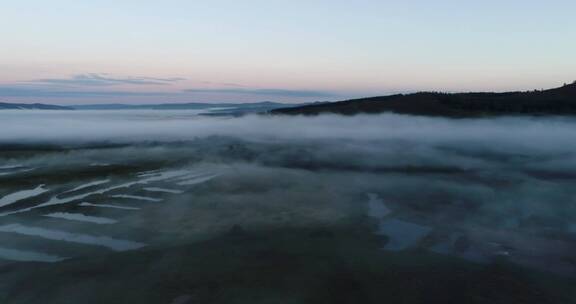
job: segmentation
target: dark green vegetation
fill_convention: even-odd
[[[329,304],[348,303],[437,303],[441,304],[482,303],[491,304],[538,303],[574,303],[576,280],[526,271],[504,263],[496,263],[486,268],[459,260],[416,250],[402,253],[386,253],[379,249],[383,241],[366,233],[370,229],[356,222],[341,226],[312,229],[279,229],[256,232],[236,226],[220,237],[199,243],[67,261],[59,264],[43,265],[14,265],[0,268],[2,277],[12,277],[11,292],[0,298],[5,303],[105,303],[112,304],[135,303],[171,303],[176,299],[186,299],[188,303],[291,303]]]
[[[1,232],[2,247],[48,253],[72,258],[58,263],[0,261],[0,303],[20,304],[49,303],[140,303],[217,303],[495,303],[576,303],[576,277],[564,274],[555,274],[551,267],[568,269],[570,265],[556,259],[570,253],[571,247],[554,247],[571,241],[570,235],[562,234],[561,222],[572,209],[565,198],[573,195],[573,178],[528,174],[522,157],[499,152],[472,154],[457,150],[442,150],[447,160],[465,156],[470,160],[482,160],[492,163],[481,170],[435,160],[411,165],[375,163],[375,156],[385,152],[382,148],[363,150],[332,149],[330,143],[280,145],[276,143],[250,143],[236,139],[212,137],[187,143],[95,146],[70,148],[53,146],[5,145],[0,155],[5,160],[37,168],[31,171],[0,177],[1,195],[43,184],[51,191],[0,209],[4,212],[34,206],[70,189],[94,180],[110,179],[110,183],[58,196],[66,198],[141,179],[139,172],[193,167],[207,162],[227,167],[223,175],[206,183],[184,188],[170,181],[129,187],[92,195],[60,205],[49,206],[0,218],[0,226],[18,223],[27,226],[126,239],[146,243],[145,248],[124,252],[111,252],[103,248]],[[376,192],[393,211],[392,217],[432,227],[433,233],[410,248],[399,251],[382,250],[391,241],[387,235],[377,235],[378,220],[366,215],[366,192]],[[499,242],[512,255],[498,257],[487,263],[477,263],[449,253],[435,253],[431,248],[455,232],[469,235],[469,241],[489,250],[492,243]],[[69,212],[118,219],[115,225],[97,225],[49,219],[42,215],[53,212]],[[521,219],[518,225],[508,225],[518,209],[529,210],[524,203],[541,194],[537,201],[557,208],[558,212],[532,215]],[[79,206],[80,202],[138,207],[139,211],[109,210]],[[165,199],[160,203],[140,202],[113,198],[118,193]],[[182,189],[183,195],[163,195],[146,192],[144,186]],[[406,148],[401,155],[409,161],[418,150]],[[542,254],[532,261],[524,259],[532,253]],[[104,161],[110,162],[108,166],[91,166]],[[344,166],[343,159],[355,159]],[[564,193],[556,198],[550,193]]]
[[[426,92],[410,94],[405,94],[357,99],[331,103],[322,103],[298,107],[273,110],[270,113],[294,115],[296,114],[313,115],[328,113],[351,115],[364,113],[371,114],[388,112],[392,113],[413,115],[463,118],[468,117],[477,117],[511,115],[576,115],[576,110],[576,82],[559,88],[540,91],[496,93],[444,93]]]

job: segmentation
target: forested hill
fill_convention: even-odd
[[[502,115],[576,115],[576,82],[555,89],[520,92],[490,93],[448,93],[426,92],[365,98],[327,103],[321,103],[304,106],[272,110],[271,114],[304,115],[315,115],[323,113],[332,113],[350,115],[365,113],[383,113],[387,112],[414,115],[452,117],[476,117]]]

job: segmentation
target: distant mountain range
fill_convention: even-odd
[[[491,116],[500,115],[576,115],[576,82],[561,87],[547,90],[539,90],[523,92],[489,93],[449,93],[427,92],[404,94],[348,100],[344,101],[322,103],[271,110],[271,114],[299,115],[316,115],[326,113],[349,115],[365,113],[369,114],[376,113],[391,113],[426,116],[454,117],[458,118]]]
[[[80,105],[73,105],[69,107],[80,110],[117,110],[140,109],[170,110],[187,109],[198,109],[196,110],[212,108],[230,108],[257,109],[265,108],[269,109],[286,107],[292,105],[272,102],[259,102],[255,103],[176,103],[154,104],[145,105],[141,104],[136,105],[126,104],[102,104]]]
[[[391,113],[426,116],[450,117],[457,118],[478,117],[504,115],[576,115],[576,82],[554,89],[519,92],[491,93],[454,93],[424,92],[364,98],[335,102],[321,102],[305,104],[289,104],[270,102],[246,103],[173,103],[142,105],[118,104],[99,104],[62,106],[36,103],[32,104],[0,103],[0,110],[9,109],[70,110],[135,110],[140,109],[163,110],[204,110],[198,114],[207,115],[241,115],[249,113],[264,113],[288,115],[316,115],[326,113],[349,115],[360,114]]]
[[[294,106],[294,104],[287,104],[271,102],[259,102],[257,103],[219,103],[215,104],[211,103],[173,103],[159,104],[141,105],[119,104],[100,104],[80,105],[62,106],[36,103],[32,104],[0,103],[0,110],[5,109],[32,110],[30,109],[43,110],[137,110],[141,109],[160,110],[207,110],[200,114],[209,115],[239,115],[249,113],[267,112],[276,109]]]
[[[73,108],[64,106],[53,105],[36,103],[32,104],[9,103],[1,103],[0,101],[0,110],[14,109],[17,110],[31,110],[35,109],[40,110],[73,110]]]

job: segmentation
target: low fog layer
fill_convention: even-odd
[[[143,110],[133,111],[0,111],[0,142],[5,143],[40,142],[51,142],[60,141],[67,142],[112,141],[121,142],[186,140],[214,135],[227,136],[236,136],[251,139],[285,139],[386,140],[404,140],[428,143],[462,143],[512,146],[519,150],[523,148],[545,151],[572,151],[576,147],[576,143],[569,140],[576,122],[573,118],[510,118],[459,120],[406,116],[393,114],[345,116],[327,115],[316,117],[293,117],[256,115],[239,118],[216,118],[196,115],[195,111],[164,111]]]
[[[286,151],[264,153],[257,158],[272,159],[278,157],[300,157],[298,149],[314,148],[313,161],[340,163],[341,167],[353,164],[373,165],[389,165],[456,164],[463,168],[494,165],[486,160],[508,160],[510,165],[538,168],[571,169],[576,166],[574,155],[576,143],[573,139],[576,121],[569,118],[511,118],[460,120],[393,115],[360,115],[351,117],[327,115],[316,117],[249,116],[239,118],[218,118],[198,116],[193,112],[175,111],[1,111],[0,116],[0,143],[6,147],[25,144],[76,145],[107,144],[179,143],[195,141],[205,146],[224,138],[262,144],[287,145]],[[244,147],[249,150],[256,147]]]
[[[239,226],[245,229],[268,229],[282,227],[330,227],[354,222],[366,215],[373,204],[390,219],[374,225],[373,232],[394,234],[396,229],[414,229],[417,240],[428,234],[428,249],[442,251],[442,242],[467,234],[480,249],[492,255],[502,251],[522,264],[541,269],[572,270],[573,242],[576,235],[576,217],[575,196],[576,143],[572,140],[576,122],[568,118],[510,118],[459,120],[392,115],[293,117],[271,116],[247,116],[238,118],[204,117],[182,111],[47,112],[14,111],[0,113],[0,142],[4,148],[0,164],[7,171],[17,166],[34,171],[22,173],[21,181],[4,177],[5,184],[27,191],[45,183],[45,189],[67,191],[88,185],[129,183],[142,170],[172,170],[182,168],[215,168],[221,175],[189,192],[179,191],[178,184],[140,185],[153,191],[163,187],[174,194],[168,204],[152,205],[121,221],[159,233],[142,236],[152,243],[173,244],[210,238]],[[110,204],[110,200],[142,196],[150,190],[123,189],[96,203]],[[47,214],[52,218],[71,218],[67,211],[58,209]],[[83,170],[91,167],[88,180],[80,182],[75,177]],[[390,238],[389,248],[403,248],[403,243]],[[14,188],[2,189],[0,195],[14,193]],[[490,244],[507,247],[505,251],[492,248]],[[83,220],[103,221],[99,218],[75,218]],[[11,212],[12,205],[0,211]],[[43,145],[52,145],[50,149],[42,150]]]

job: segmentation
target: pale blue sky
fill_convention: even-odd
[[[557,86],[576,79],[576,1],[459,1],[449,0],[427,1],[316,1],[312,0],[274,1],[189,1],[104,0],[94,1],[50,0],[3,1],[0,11],[0,101],[46,101],[58,103],[142,102],[253,101],[271,100],[291,102],[319,100],[336,100],[344,98],[423,90],[459,91],[532,89]]]

